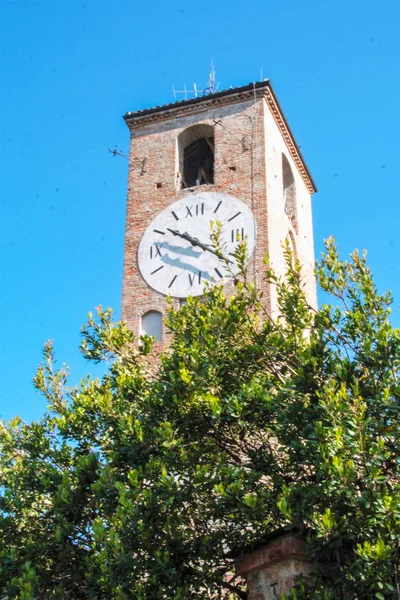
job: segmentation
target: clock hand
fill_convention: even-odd
[[[196,238],[194,238],[187,233],[181,233],[177,230],[173,230],[169,228],[166,229],[171,232],[174,236],[178,236],[188,241],[193,245],[191,246],[198,246],[204,250],[209,250],[208,246],[202,243]]]
[[[201,242],[196,238],[194,238],[187,233],[181,233],[177,230],[173,230],[169,228],[166,229],[175,236],[177,236],[190,242],[192,246],[197,246],[206,251],[208,251],[226,262],[230,262],[223,254],[213,249],[209,246]]]

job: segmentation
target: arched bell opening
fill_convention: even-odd
[[[214,183],[214,129],[211,125],[205,124],[194,125],[184,130],[178,137],[180,185],[181,189],[189,188]]]

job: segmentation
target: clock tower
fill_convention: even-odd
[[[276,292],[264,279],[264,258],[268,255],[270,265],[281,275],[285,269],[282,245],[287,239],[295,255],[302,264],[304,285],[310,304],[316,306],[311,198],[316,188],[269,81],[264,81],[135,112],[128,112],[124,118],[131,133],[122,304],[122,317],[137,336],[145,332],[165,343],[164,318],[167,295],[171,296],[177,307],[190,295],[200,295],[206,281],[222,281],[230,291],[229,274],[210,243],[211,222],[219,221],[222,227],[220,239],[227,257],[238,239],[247,239],[249,255],[249,277],[263,290],[266,305],[272,316],[276,309]]]

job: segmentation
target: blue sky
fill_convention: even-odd
[[[396,0],[277,1],[254,0],[250,3],[220,0],[152,2],[112,0],[0,1],[0,213],[0,417],[9,418],[17,413],[27,420],[39,418],[46,404],[32,386],[32,377],[41,358],[41,349],[47,338],[53,338],[60,364],[67,361],[71,368],[71,384],[93,369],[79,356],[80,327],[95,305],[111,306],[120,311],[127,168],[127,160],[111,156],[107,147],[128,151],[128,131],[121,117],[126,112],[173,101],[172,86],[206,85],[210,61],[214,59],[220,89],[259,80],[261,72],[270,79],[320,192],[313,199],[316,256],[321,252],[324,238],[334,234],[344,257],[355,248],[366,248],[380,290],[392,289],[395,299],[393,320],[397,325],[400,296],[400,230],[398,120],[400,88],[400,3]]]

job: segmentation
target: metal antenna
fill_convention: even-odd
[[[210,66],[209,78],[208,85],[203,91],[203,95],[207,95],[215,93],[218,91],[218,87],[219,83],[217,84],[216,85],[215,73],[214,60],[212,60]]]
[[[186,83],[183,90],[176,90],[172,85],[174,98],[177,99],[177,94],[182,94],[184,100],[190,99],[192,97],[196,98],[200,96],[204,96],[216,93],[218,90],[219,83],[216,85],[214,62],[213,59],[211,62],[209,75],[208,84],[205,89],[202,90],[198,89],[196,83],[193,84],[193,89],[187,89]]]

